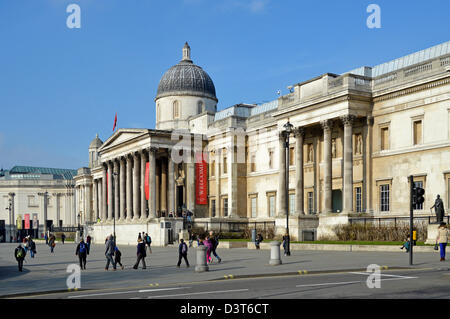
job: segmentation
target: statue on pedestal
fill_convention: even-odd
[[[437,197],[435,201],[435,204],[429,209],[431,209],[435,208],[435,212],[438,224],[442,223],[444,218],[444,205],[442,199],[440,199],[440,195],[437,195]]]

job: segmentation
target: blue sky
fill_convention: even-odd
[[[118,112],[118,127],[155,128],[154,98],[159,81],[164,72],[181,59],[181,49],[186,40],[190,43],[193,62],[204,68],[214,81],[220,109],[242,102],[257,103],[274,100],[278,89],[286,95],[288,86],[328,72],[341,73],[364,65],[373,66],[449,40],[450,22],[450,1],[390,1],[380,0],[363,1],[215,0],[174,0],[168,1],[132,0],[0,0],[0,166],[8,169],[15,165],[30,165],[63,168],[75,168],[86,166],[88,161],[88,146],[97,133],[103,141],[110,137],[115,113]],[[81,9],[81,29],[69,29],[66,25],[67,5],[77,3]],[[370,29],[366,26],[367,8],[373,2],[381,7],[381,29]]]

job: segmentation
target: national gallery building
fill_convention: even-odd
[[[306,232],[314,232],[314,238],[332,236],[333,225],[348,223],[356,215],[376,218],[409,216],[410,197],[408,176],[412,175],[416,185],[425,189],[425,203],[415,206],[414,216],[431,216],[430,208],[439,193],[448,213],[450,197],[450,41],[373,67],[361,67],[343,74],[327,73],[291,86],[290,93],[264,105],[238,104],[217,112],[218,99],[213,81],[202,68],[192,62],[189,44],[182,47],[182,59],[162,76],[155,97],[156,129],[120,128],[103,143],[97,136],[89,146],[89,167],[79,169],[76,177],[76,210],[90,226],[90,232],[96,242],[102,242],[115,229],[119,243],[135,243],[138,232],[148,232],[156,245],[166,245],[170,240],[169,227],[177,235],[183,228],[183,219],[175,217],[182,211],[192,211],[196,226],[208,225],[208,229],[227,231],[237,224],[270,224],[278,235],[284,234],[288,215],[291,240],[303,240]],[[293,124],[287,147],[285,127],[287,122]]]

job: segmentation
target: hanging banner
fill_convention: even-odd
[[[145,193],[146,199],[148,202],[149,198],[149,162],[146,163],[145,176]]]
[[[20,230],[22,229],[22,219],[21,215],[18,215],[16,222],[17,229]]]
[[[26,214],[24,215],[25,219],[25,228],[26,230],[30,229],[30,214]]]
[[[38,225],[37,214],[33,214],[33,221],[32,225],[33,229],[38,229],[39,226]]]
[[[205,205],[208,203],[207,198],[207,163],[205,159],[205,155],[201,152],[196,152],[195,164],[196,170],[196,204],[201,205]]]

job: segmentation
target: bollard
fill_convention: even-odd
[[[206,255],[207,246],[201,245],[197,247],[196,252],[197,250],[196,259],[196,263],[195,272],[204,272],[209,270],[209,268],[207,264]]]
[[[271,253],[269,265],[278,265],[282,264],[280,256],[280,242],[276,241],[273,241],[270,243],[271,247]]]

